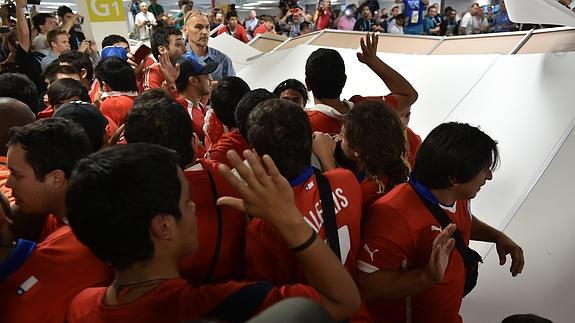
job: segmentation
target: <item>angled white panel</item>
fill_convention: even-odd
[[[246,66],[248,59],[254,56],[261,54],[260,51],[248,45],[226,33],[224,33],[214,38],[210,39],[209,46],[219,50],[225,53],[229,56],[233,63],[236,72],[238,72]]]
[[[575,27],[575,14],[556,0],[506,0],[505,3],[507,7],[509,17],[513,22],[520,23],[551,24]]]
[[[505,232],[521,243],[525,253],[526,264],[523,273],[513,279],[509,273],[509,263],[504,268],[499,266],[496,252],[490,252],[481,266],[478,287],[464,300],[461,312],[466,323],[501,322],[502,318],[515,313],[534,313],[550,319],[554,322],[572,322],[575,315],[575,308],[572,303],[575,298],[575,282],[573,278],[573,268],[575,268],[575,254],[572,249],[575,244],[573,203],[575,175],[573,168],[575,164],[575,130],[568,138],[507,227]]]
[[[472,209],[478,217],[496,227],[504,228],[511,219],[572,128],[575,121],[575,110],[567,95],[573,91],[572,78],[575,73],[575,67],[571,63],[575,57],[575,53],[568,53],[564,55],[544,54],[501,56],[491,69],[448,118],[450,120],[467,122],[479,126],[498,141],[502,162],[500,168],[495,172],[493,181],[486,184],[473,202]]]

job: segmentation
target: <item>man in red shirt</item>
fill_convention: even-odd
[[[300,107],[291,102],[279,99],[272,99],[258,104],[249,115],[246,128],[249,142],[259,154],[268,154],[276,160],[280,172],[290,181],[298,208],[303,215],[304,220],[323,240],[327,235],[325,225],[326,219],[326,204],[320,200],[318,181],[310,164],[312,139],[310,125],[305,113]],[[269,280],[279,285],[291,282],[307,282],[306,278],[295,258],[291,255],[283,242],[276,237],[270,224],[260,219],[252,219],[247,229],[246,258],[248,269],[248,278]],[[330,183],[337,225],[337,237],[339,241],[342,262],[351,275],[355,277],[355,261],[360,244],[361,192],[359,184],[352,173],[343,169],[334,169],[323,174]]]
[[[136,77],[131,66],[127,62],[115,57],[108,57],[97,64],[95,71],[96,76],[103,92],[101,97],[102,101],[99,108],[102,114],[110,118],[117,126],[121,126],[124,122],[128,112],[132,109],[134,101],[138,94],[138,90],[136,81]]]
[[[202,247],[194,255],[185,257],[180,262],[180,273],[187,281],[194,284],[209,283],[219,283],[243,278],[244,270],[243,260],[244,246],[244,235],[246,219],[244,214],[226,206],[216,206],[216,201],[219,196],[238,196],[216,170],[217,164],[204,159],[196,159],[191,143],[194,139],[190,117],[175,101],[167,99],[159,99],[139,103],[129,115],[125,126],[125,137],[128,143],[142,142],[162,145],[167,148],[172,149],[178,153],[179,165],[184,171],[184,175],[192,187],[202,187],[202,189],[192,190],[190,197],[195,204],[198,224],[198,240]]]
[[[45,238],[40,238],[37,246],[0,285],[0,322],[63,322],[69,303],[77,293],[88,287],[108,284],[112,279],[110,269],[77,240],[67,224],[65,203],[68,180],[74,166],[78,160],[88,155],[90,149],[87,137],[81,128],[72,121],[58,118],[40,120],[22,127],[11,129],[7,162],[11,173],[7,185],[11,188],[16,199],[16,204],[23,212],[37,214],[35,218],[42,219],[40,215],[50,214],[45,223],[44,232]],[[14,218],[15,222],[24,220],[19,216]]]
[[[237,11],[229,11],[226,15],[227,24],[218,30],[218,35],[223,33],[227,33],[239,40],[245,43],[249,43],[249,39],[246,30],[238,21]]]
[[[194,53],[189,52],[174,60],[179,69],[179,74],[175,81],[175,87],[180,96],[176,100],[188,113],[191,117],[195,133],[202,142],[204,139],[204,133],[203,128],[205,115],[208,109],[202,104],[201,100],[202,96],[206,96],[210,94],[211,90],[211,84],[212,80],[211,73],[217,68],[218,63],[214,62],[206,63],[198,58]]]
[[[234,150],[239,154],[243,151],[251,148],[244,138],[240,133],[236,123],[235,115],[236,107],[239,102],[250,90],[249,86],[245,81],[238,77],[230,76],[219,82],[212,92],[211,99],[211,107],[217,118],[228,130],[214,143],[214,139],[210,138],[212,145],[209,149],[206,156],[208,158],[230,166],[230,164],[226,156],[227,150]]]
[[[362,52],[358,54],[358,60],[366,65],[379,76],[392,93],[385,96],[365,97],[357,95],[352,97],[349,101],[339,99],[346,82],[345,65],[343,59],[339,53],[332,49],[321,48],[313,52],[308,58],[306,64],[306,86],[312,91],[315,105],[307,111],[313,130],[334,135],[340,133],[343,117],[355,104],[365,100],[383,100],[400,116],[410,109],[412,104],[417,100],[418,94],[408,81],[400,74],[381,60],[377,55],[378,36],[375,34],[367,35],[365,41],[362,37],[360,44]],[[409,153],[408,159],[413,158],[421,141],[414,132],[407,128],[409,146]]]
[[[452,224],[444,228],[422,201],[435,205],[454,223],[462,238],[462,244],[469,245],[469,239],[496,243],[501,265],[505,263],[507,253],[511,255],[512,262],[510,270],[513,276],[521,272],[524,265],[523,250],[502,232],[482,222],[471,213],[469,204],[486,182],[492,179],[492,171],[498,164],[497,142],[477,128],[469,125],[452,122],[440,125],[429,134],[420,148],[409,183],[401,184],[375,202],[370,209],[364,228],[363,246],[358,259],[358,284],[376,321],[393,322],[405,322],[408,317],[414,322],[438,322],[455,323],[462,322],[459,311],[464,291],[467,270],[459,248],[452,250],[455,242],[444,239],[447,231],[447,237],[451,236],[455,229]]]
[[[189,199],[191,191],[204,188],[190,186],[178,164],[176,156],[172,151],[156,145],[138,143],[117,146],[96,153],[79,163],[71,181],[67,201],[70,223],[79,239],[104,261],[113,265],[117,271],[115,282],[107,288],[90,288],[80,293],[71,304],[67,317],[67,322],[107,322],[112,321],[163,322],[191,321],[203,317],[227,321],[243,321],[280,299],[296,295],[311,298],[321,303],[335,320],[342,320],[348,317],[359,304],[359,295],[352,279],[325,245],[305,223],[295,205],[288,182],[280,174],[269,156],[264,156],[263,163],[251,152],[245,152],[251,168],[243,164],[236,152],[230,152],[229,156],[244,182],[235,178],[227,167],[220,168],[223,175],[240,193],[243,199],[223,197],[218,200],[219,205],[228,205],[273,224],[309,276],[312,286],[292,285],[275,288],[267,283],[240,283],[232,282],[216,285],[191,286],[179,276],[178,261],[183,257],[194,253],[199,247],[194,203]]]
[[[178,92],[175,86],[175,82],[178,77],[178,71],[172,64],[176,59],[186,52],[185,43],[181,31],[172,26],[165,28],[157,28],[152,35],[150,46],[152,50],[152,54],[158,62],[144,70],[144,91],[156,88],[163,88],[172,94],[173,99],[178,97]]]
[[[264,34],[268,32],[273,32],[274,30],[274,21],[273,17],[266,15],[261,15],[263,16],[259,19],[263,22],[254,30],[254,37],[260,34]]]

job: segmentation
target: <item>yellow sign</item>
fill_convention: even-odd
[[[122,0],[87,0],[87,7],[91,23],[92,22],[101,22],[122,21],[126,20],[125,12],[123,6]]]

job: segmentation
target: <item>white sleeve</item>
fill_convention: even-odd
[[[472,17],[471,16],[469,13],[466,13],[463,17],[460,22],[460,27],[466,28],[466,32],[468,27],[469,29],[469,23]]]

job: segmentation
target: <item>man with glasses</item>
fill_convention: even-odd
[[[230,58],[222,52],[214,48],[208,47],[208,43],[210,35],[210,23],[206,14],[200,11],[194,10],[188,12],[184,20],[184,25],[183,30],[187,37],[187,48],[188,52],[192,52],[200,58],[203,62],[208,63],[214,62],[219,65],[211,75],[214,81],[219,81],[228,76],[235,76],[235,71]]]

